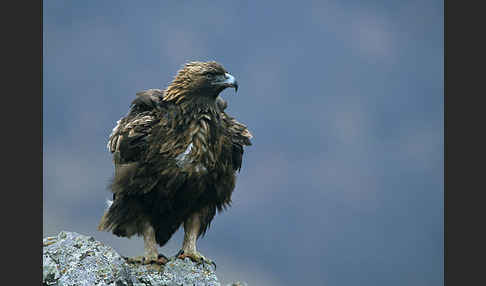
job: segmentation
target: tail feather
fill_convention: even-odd
[[[144,215],[143,208],[137,200],[132,198],[117,198],[117,199],[113,201],[107,200],[107,204],[109,207],[101,219],[97,230],[112,232],[117,236],[128,237],[135,234],[143,234],[143,224],[147,221],[147,217]]]

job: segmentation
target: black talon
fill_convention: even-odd
[[[168,259],[165,255],[161,254],[158,254],[158,259],[163,258],[166,260],[168,260]]]
[[[210,264],[212,264],[214,267],[216,272],[217,267],[215,262],[213,261],[211,261]],[[207,261],[203,260],[197,263],[198,265],[203,264],[203,266],[206,262],[207,264]]]
[[[179,251],[175,256],[177,257],[185,253],[184,252],[182,249],[180,250]]]

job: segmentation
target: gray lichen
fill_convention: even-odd
[[[177,286],[181,285],[210,286],[217,286],[221,285],[215,273],[214,266],[205,264],[197,264],[188,259],[182,260],[173,258],[164,266],[129,264],[112,248],[90,237],[73,232],[62,231],[55,237],[47,237],[43,239],[43,285],[69,286],[74,285],[88,286],[101,285],[110,285],[119,286],[123,285],[138,286]]]

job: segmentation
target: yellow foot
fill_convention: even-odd
[[[160,254],[159,254],[157,258],[151,257],[139,256],[131,258],[129,257],[124,257],[127,262],[127,263],[138,264],[146,265],[151,264],[165,265],[168,261],[168,260],[164,255]]]
[[[204,263],[213,265],[216,270],[216,263],[211,260],[206,258],[200,253],[196,251],[192,252],[185,252],[182,250],[180,250],[176,256],[176,257],[180,259],[184,259],[187,257],[191,259],[194,262],[198,264],[200,264]]]

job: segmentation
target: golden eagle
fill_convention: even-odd
[[[226,103],[219,95],[225,88],[232,87],[237,91],[238,87],[237,80],[219,64],[212,62],[190,62],[183,67],[165,90],[151,89],[137,93],[127,115],[119,120],[109,138],[108,149],[112,153],[115,169],[114,176],[108,187],[114,196],[98,227],[99,230],[110,231],[117,236],[130,237],[135,234],[144,236],[144,256],[140,258],[142,263],[165,263],[164,257],[158,254],[157,245],[163,246],[183,223],[185,232],[182,248],[178,254],[179,258],[187,257],[199,262],[212,262],[196,251],[196,240],[205,233],[216,213],[230,206],[232,193],[235,186],[236,173],[242,166],[243,146],[250,145],[252,136],[247,127],[225,113]]]

